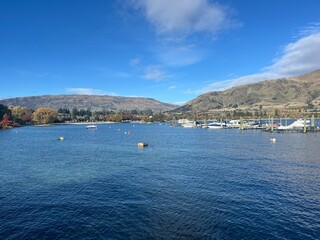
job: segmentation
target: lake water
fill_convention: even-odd
[[[26,127],[0,131],[0,239],[181,239],[320,239],[320,133],[270,133],[257,130],[240,131],[236,129],[222,130],[173,128],[165,125],[119,124],[99,125],[97,130],[87,130],[84,125],[64,125],[48,127]],[[137,142],[148,142],[149,146],[141,149],[137,147]],[[278,140],[274,143],[269,141],[274,136]],[[61,136],[65,137],[64,141],[56,140]]]

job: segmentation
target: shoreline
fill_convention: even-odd
[[[91,125],[106,124],[115,124],[115,122],[107,121],[103,121],[105,122],[72,122],[56,123],[52,123],[52,125]]]

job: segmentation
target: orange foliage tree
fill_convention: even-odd
[[[10,117],[6,112],[3,116],[2,120],[0,121],[0,125],[4,128],[8,127],[8,126],[12,125],[12,121],[10,121]]]

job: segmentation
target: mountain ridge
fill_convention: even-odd
[[[195,111],[204,112],[220,110],[247,109],[258,109],[262,107],[265,109],[271,109],[302,108],[309,107],[320,108],[320,69],[312,72],[298,76],[271,80],[260,81],[260,82],[243,85],[230,88],[223,91],[214,91],[202,94],[182,106],[174,110],[177,112],[188,112]]]
[[[134,97],[111,96],[105,95],[42,95],[40,96],[30,96],[13,98],[5,99],[0,100],[0,104],[11,106],[23,106],[31,109],[35,109],[41,107],[48,107],[54,109],[64,108],[71,109],[75,108],[80,109],[88,109],[96,111],[109,111],[132,110],[151,110],[156,112],[172,110],[178,106],[173,104],[165,103],[159,101],[152,98]]]

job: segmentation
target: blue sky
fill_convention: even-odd
[[[244,1],[234,0],[211,1],[207,0],[85,0],[48,1],[42,0],[0,0],[0,99],[6,98],[52,94],[88,94],[149,97],[165,102],[174,103],[182,103],[190,100],[205,92],[223,90],[233,86],[265,80],[303,74],[320,68],[320,0],[274,0],[264,1],[248,0]]]

